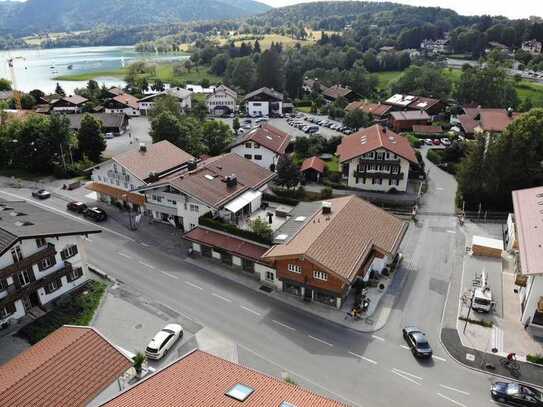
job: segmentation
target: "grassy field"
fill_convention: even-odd
[[[72,35],[83,34],[89,31],[77,31],[75,32],[65,32],[49,33],[46,35],[41,35],[37,34],[31,36],[23,37],[23,39],[28,45],[33,46],[39,46],[47,40],[55,40]]]
[[[120,69],[97,71],[93,71],[74,74],[63,75],[57,76],[53,78],[54,80],[73,81],[86,81],[102,77],[106,77],[123,78],[127,72],[127,68],[118,68]]]
[[[378,85],[379,89],[386,89],[390,84],[392,82],[400,77],[402,73],[402,71],[389,71],[387,72],[379,72],[376,74],[378,78],[379,82]]]

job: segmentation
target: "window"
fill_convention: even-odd
[[[83,275],[83,271],[81,267],[76,267],[78,268],[74,268],[67,273],[67,281],[70,282],[74,281],[78,279]]]
[[[130,184],[130,190],[134,190],[135,188],[133,184]]]
[[[253,148],[255,149],[259,149],[260,147],[260,145],[256,143],[254,143]]]
[[[102,181],[102,177],[100,176],[98,176],[98,181]]]
[[[246,154],[245,153],[244,158],[247,159],[251,160],[252,159],[252,155],[248,154]]]
[[[117,186],[120,186],[120,182],[119,179],[116,179],[115,182]]]
[[[0,318],[3,319],[8,317],[16,312],[15,304],[12,302],[13,303],[6,304],[4,307],[0,308]]]
[[[126,175],[126,171],[124,167],[121,168],[122,171],[121,171],[123,175]]]
[[[320,271],[315,270],[313,273],[314,278],[319,280],[326,281],[328,280],[328,276],[327,273]]]
[[[262,155],[255,155],[254,158],[256,160],[262,160]]]
[[[118,172],[117,167],[117,166],[114,162],[113,166],[114,172],[117,173]]]
[[[265,275],[265,279],[268,281],[272,281],[272,283],[275,279],[275,275],[274,273],[270,271],[266,271]]]
[[[11,253],[13,260],[15,263],[20,262],[23,258],[22,252],[20,246],[14,247],[16,248],[11,249]]]
[[[254,107],[260,107],[262,104],[261,103],[253,102],[252,103]]]
[[[8,286],[7,279],[0,279],[0,291],[2,291],[6,289],[7,289]]]
[[[46,294],[49,294],[55,291],[56,291],[62,287],[62,284],[61,279],[56,279],[50,282],[45,286],[45,290]]]
[[[394,174],[400,173],[399,172],[399,167],[397,166],[393,166],[391,169],[391,173]]]
[[[124,188],[127,189],[128,189],[128,184],[126,181],[124,184]]]
[[[51,267],[56,264],[56,260],[54,256],[50,256],[41,260],[38,264],[38,269],[41,271],[43,271]]]
[[[189,207],[190,207],[190,211],[192,212],[196,212],[198,213],[199,211],[199,209],[198,205],[190,204]]]
[[[33,273],[31,269],[27,269],[22,271],[17,274],[17,277],[20,287],[23,287],[29,284],[33,281],[35,281],[35,279]]]
[[[70,246],[69,246],[62,250],[61,253],[61,258],[64,260],[68,259],[74,256],[78,253],[78,249],[76,245],[75,244]]]
[[[301,266],[293,264],[288,264],[288,271],[295,273],[301,273],[302,270]]]
[[[245,145],[246,148],[251,149],[252,147],[252,143],[250,142],[246,142]]]
[[[380,152],[382,153],[376,153],[376,159],[379,160],[383,160],[384,156],[384,153]]]
[[[36,240],[36,244],[38,248],[40,248],[46,245],[47,245],[47,243],[45,239],[46,238],[37,238]]]
[[[248,386],[241,384],[238,383],[228,390],[225,394],[226,395],[234,399],[242,402],[246,400],[254,391],[254,389]]]

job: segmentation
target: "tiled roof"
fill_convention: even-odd
[[[5,406],[34,406],[38,407],[63,406],[77,407],[86,405],[132,366],[132,362],[96,331],[92,328],[86,327],[63,326],[39,342],[4,364],[0,366],[0,398]]]
[[[134,109],[138,109],[138,98],[126,93],[124,93],[116,96],[112,99],[120,103],[130,107]]]
[[[439,126],[423,125],[413,125],[413,132],[418,134],[427,135],[432,135],[441,134],[443,133],[443,129]]]
[[[392,108],[392,106],[384,104],[378,103],[373,103],[361,101],[356,101],[349,104],[345,109],[348,113],[355,110],[360,110],[367,113],[377,117],[381,117],[389,113]]]
[[[117,87],[112,87],[108,89],[108,92],[113,95],[117,95],[116,96],[124,94],[125,92],[121,89]]]
[[[283,401],[297,407],[346,407],[346,405],[319,395],[283,381],[201,351],[196,350],[168,366],[103,405],[107,407],[224,407],[279,407]],[[241,402],[224,394],[236,384],[242,384],[255,390],[245,401]]]
[[[431,108],[435,105],[441,102],[440,101],[439,99],[438,99],[422,97],[417,97],[417,99],[410,104],[409,104],[408,108],[413,109],[421,110],[425,111]]]
[[[123,113],[86,113],[84,114],[66,114],[65,117],[69,120],[71,129],[79,130],[81,127],[81,121],[83,117],[87,114],[89,114],[102,123],[102,128],[121,128],[126,120],[126,115]]]
[[[413,163],[418,163],[414,150],[405,137],[399,135],[394,132],[379,125],[375,125],[368,128],[362,129],[352,135],[344,137],[337,149],[337,153],[340,157],[340,161],[343,162],[380,148],[383,148]]]
[[[112,197],[117,200],[124,200],[131,203],[142,206],[145,204],[145,196],[135,193],[128,192],[122,189],[114,187],[114,186],[101,183],[102,182],[96,182],[90,181],[85,186],[86,189],[104,194],[108,196]]]
[[[235,91],[224,85],[217,86],[219,87],[214,88],[214,92],[210,94],[207,96],[208,98],[214,94],[219,93],[223,93],[230,96],[235,99],[237,98],[237,94]]]
[[[424,120],[430,120],[430,116],[424,111],[418,110],[415,110],[411,111],[405,111],[391,112],[390,114],[393,120],[397,121],[401,121]]]
[[[474,119],[478,116],[481,108],[479,107],[472,107],[464,106],[463,109],[465,114]]]
[[[308,158],[303,161],[300,171],[304,171],[310,169],[312,169],[320,173],[323,173],[325,169],[326,165],[326,163],[318,157],[314,156],[309,158]]]
[[[282,101],[284,97],[283,98],[283,94],[273,89],[267,88],[268,87],[263,87],[258,89],[247,94],[243,100],[245,101],[250,99],[258,95],[263,94],[264,94],[273,98],[277,99],[278,101]]]
[[[323,96],[331,98],[336,99],[340,97],[345,97],[353,92],[352,91],[351,89],[347,87],[343,87],[340,85],[334,85],[328,88],[326,88],[323,92]]]
[[[249,141],[253,141],[266,148],[278,154],[283,155],[288,147],[290,140],[290,136],[286,133],[274,127],[267,123],[261,124],[261,126],[251,130],[231,146],[231,148]]]
[[[386,253],[395,254],[409,225],[383,210],[355,196],[349,196],[328,200],[332,205],[331,214],[323,214],[321,210],[305,220],[305,225],[293,236],[286,243],[273,246],[262,258],[271,261],[275,259],[303,256],[317,265],[335,274],[348,281],[352,281],[358,271],[365,262],[373,249],[377,249]]]
[[[475,128],[480,124],[469,114],[462,114],[464,115],[459,115],[457,118],[460,123],[460,124],[464,131],[467,135],[471,135],[475,133]]]
[[[508,125],[512,123],[514,119],[518,117],[518,113],[513,113],[510,115],[506,109],[494,109],[484,108],[479,110],[480,121],[480,125],[483,130],[487,132],[500,133],[506,129]]]
[[[124,152],[113,157],[113,160],[120,164],[137,177],[142,180],[147,179],[151,173],[161,174],[184,164],[194,159],[194,157],[166,140],[145,146],[146,151],[141,151],[141,147]]]
[[[70,95],[72,96],[64,97],[61,99],[63,100],[73,104],[78,105],[85,103],[89,100],[79,95]]]

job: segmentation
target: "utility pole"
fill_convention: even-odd
[[[67,168],[65,159],[63,149],[62,144],[63,143],[59,144],[60,148],[61,156],[63,164],[64,170],[64,175],[68,174],[67,173]]]
[[[470,315],[472,308],[473,303],[475,295],[475,287],[472,291],[472,297],[471,297],[467,315],[466,318],[463,330],[463,333],[465,333],[469,320]]]

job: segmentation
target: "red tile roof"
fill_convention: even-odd
[[[334,85],[330,87],[325,89],[323,93],[324,96],[329,98],[336,99],[340,97],[345,97],[352,93],[351,89],[347,87],[343,87],[340,85]]]
[[[360,130],[352,135],[343,138],[341,143],[337,149],[337,153],[340,157],[340,163],[349,160],[380,148],[383,148],[413,163],[418,163],[415,152],[405,137],[399,135],[394,132],[379,125],[376,125]]]
[[[443,133],[443,129],[439,126],[423,125],[413,125],[413,132],[418,134],[425,135],[438,135]]]
[[[279,407],[283,401],[288,402],[297,407],[346,407],[346,405],[324,397],[295,385],[289,384],[283,381],[201,351],[196,350],[168,366],[103,405],[107,407],[223,407]],[[241,402],[224,394],[236,384],[242,384],[255,390],[245,401]]]
[[[500,133],[504,131],[507,127],[510,124],[518,117],[518,113],[512,113],[510,116],[506,109],[495,109],[485,108],[480,110],[479,114],[480,116],[480,125],[482,129],[486,132],[496,133]]]
[[[45,338],[6,363],[0,366],[0,399],[5,406],[33,406],[37,407],[64,406],[76,407],[86,405],[132,366],[132,362],[95,330],[89,327],[62,326]]]
[[[409,103],[408,108],[413,109],[425,111],[432,108],[434,106],[439,103],[440,103],[440,100],[438,99],[423,97],[417,97],[417,99],[410,104]]]
[[[71,95],[73,96],[63,97],[62,100],[66,101],[75,105],[78,105],[86,103],[89,100],[79,95]]]
[[[326,167],[326,163],[318,157],[314,156],[309,158],[308,158],[303,161],[300,171],[305,171],[309,169],[312,169],[320,173],[324,173],[325,167]]]
[[[284,154],[290,142],[290,136],[286,133],[274,127],[267,123],[261,124],[261,126],[250,131],[238,141],[231,146],[234,147],[249,141],[253,141],[266,148],[278,154]]]
[[[474,119],[478,116],[480,111],[480,107],[470,107],[464,106],[463,109],[466,115],[467,115],[473,119]]]
[[[138,109],[138,98],[126,93],[124,93],[116,96],[112,99],[120,103],[130,107],[134,109]]]
[[[379,118],[389,113],[392,108],[392,106],[386,104],[365,102],[363,101],[356,101],[349,104],[345,109],[348,113],[355,110],[360,110],[367,113]]]
[[[475,129],[479,124],[472,116],[471,114],[464,114],[457,117],[458,120],[465,133],[468,135],[473,135],[475,131]]]
[[[412,111],[405,111],[391,112],[390,115],[394,121],[429,121],[430,117],[425,111],[419,110],[414,110]]]

